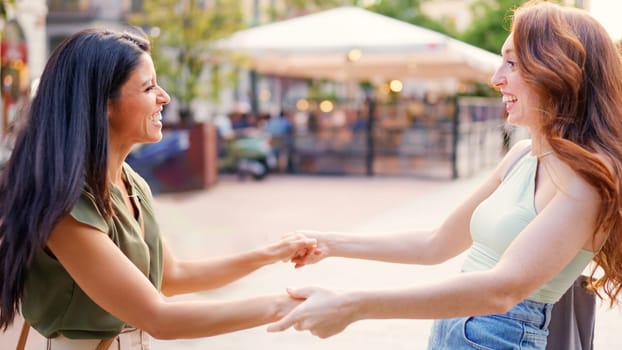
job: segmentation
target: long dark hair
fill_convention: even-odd
[[[541,132],[547,139],[556,155],[597,190],[601,198],[600,208],[595,233],[606,232],[608,236],[602,247],[596,254],[594,260],[603,273],[598,279],[592,279],[591,288],[597,292],[602,288],[613,306],[622,289],[622,146],[620,142],[622,136],[622,66],[617,47],[603,27],[585,11],[540,1],[532,1],[515,10],[513,27],[513,41],[518,57],[519,68],[525,80],[541,98],[542,102],[540,117]],[[601,154],[609,160],[607,165],[594,154]],[[595,278],[596,267],[591,273]]]
[[[85,187],[93,194],[97,208],[104,217],[110,218],[112,211],[107,174],[108,140],[107,105],[109,100],[118,97],[121,87],[138,64],[141,55],[149,52],[149,42],[136,34],[114,32],[101,29],[87,29],[74,34],[61,43],[51,55],[42,74],[38,88],[30,109],[17,133],[13,152],[0,178],[0,327],[5,330],[13,321],[21,303],[28,267],[37,249],[45,247],[51,231],[61,218],[70,212]]]

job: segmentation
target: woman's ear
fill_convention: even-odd
[[[110,115],[114,105],[112,100],[110,99],[108,99],[107,102],[107,109],[106,114],[107,112],[107,117],[110,118]]]

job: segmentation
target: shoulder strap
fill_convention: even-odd
[[[30,328],[30,325],[25,319],[22,328],[17,345],[16,350],[24,350],[26,345],[27,340]]]
[[[110,338],[101,340],[101,341],[96,348],[96,350],[108,350],[112,344],[116,337],[112,337],[114,338]]]
[[[502,179],[505,179],[518,162],[519,161],[531,151],[531,145],[527,147],[526,148],[521,155],[514,160],[508,167],[505,172]]]

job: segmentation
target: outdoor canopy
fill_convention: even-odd
[[[380,82],[392,79],[418,78],[423,79],[444,79],[453,78],[457,80],[487,82],[501,63],[500,56],[452,38],[443,34],[353,6],[345,6],[240,31],[216,43],[216,48],[241,54],[248,58],[251,68],[261,73],[294,77],[321,78],[342,81],[361,81]]]

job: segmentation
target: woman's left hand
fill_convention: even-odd
[[[317,240],[300,234],[288,234],[276,242],[270,245],[265,248],[273,262],[279,261],[288,261],[305,256],[314,250],[317,244]]]
[[[348,306],[346,293],[340,293],[316,287],[308,287],[295,290],[289,289],[287,290],[292,298],[301,299],[306,299],[303,303],[299,305],[279,321],[269,326],[267,331],[272,332],[283,331],[291,327],[299,331],[309,330],[312,334],[322,338],[327,338],[341,332],[350,324],[355,321],[353,309]]]

